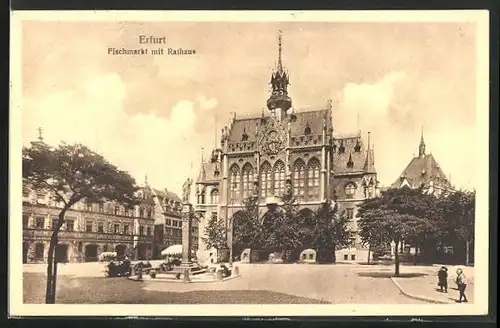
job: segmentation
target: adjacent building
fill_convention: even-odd
[[[270,205],[280,205],[285,186],[286,179],[290,179],[303,217],[312,216],[314,211],[323,203],[332,200],[336,201],[351,219],[350,229],[352,233],[350,248],[337,251],[337,259],[349,261],[363,260],[363,256],[367,256],[367,250],[363,247],[357,234],[356,213],[356,204],[367,198],[376,196],[378,184],[374,160],[374,152],[369,142],[365,143],[360,132],[345,136],[335,135],[332,114],[332,102],[328,101],[325,106],[313,109],[299,109],[292,106],[292,99],[288,91],[289,75],[282,62],[281,35],[279,39],[277,64],[271,75],[270,83],[272,90],[266,104],[268,109],[254,115],[244,115],[232,114],[229,124],[222,129],[220,144],[202,164],[196,183],[197,189],[197,202],[196,209],[203,217],[200,229],[203,233],[206,223],[212,216],[224,221],[231,239],[231,231],[238,225],[238,211],[243,210],[242,201],[252,193],[257,192],[259,196],[259,208],[260,224],[266,224],[266,214]],[[208,259],[216,254],[214,250],[208,250],[199,258]]]
[[[84,199],[71,207],[65,214],[65,220],[58,235],[59,242],[56,251],[56,259],[60,262],[86,262],[97,261],[102,252],[116,252],[119,257],[127,256],[133,260],[151,259],[153,250],[155,217],[164,213],[155,207],[155,199],[150,191],[151,189],[146,181],[145,185],[139,188],[135,196],[140,200],[137,205],[131,206],[109,201],[94,203],[89,202]],[[23,263],[42,263],[47,261],[51,235],[58,221],[58,217],[63,207],[62,202],[56,200],[53,193],[47,190],[34,190],[28,182],[23,180],[22,200],[23,236]],[[39,140],[32,142],[32,146],[43,147],[49,147],[44,142],[40,132]]]
[[[182,244],[182,223],[181,219],[182,201],[178,195],[166,189],[162,190],[152,188],[148,188],[148,192],[150,192],[155,202],[155,213],[158,213],[155,217],[154,242],[154,247],[153,258],[161,258],[161,251],[170,246]],[[198,222],[194,220],[191,227],[191,243],[193,250],[198,250]]]
[[[101,252],[117,252],[118,256],[127,256],[132,259],[151,259],[152,253],[154,221],[154,211],[152,199],[143,197],[140,204],[131,209],[116,202],[106,202],[99,204],[87,203],[83,201],[76,204],[68,210],[65,216],[65,222],[59,231],[59,243],[56,250],[56,259],[61,262],[88,262],[97,261]],[[57,223],[59,214],[63,206],[61,203],[54,201],[50,192],[30,189],[27,184],[23,188],[23,263],[38,263],[47,261],[49,244],[53,228]],[[138,197],[142,197],[141,192]]]
[[[426,192],[438,195],[446,191],[453,190],[453,186],[442,170],[440,166],[432,154],[426,154],[426,146],[422,131],[418,156],[413,157],[396,181],[391,186],[391,188],[401,188],[405,186],[412,188],[418,188],[422,187]]]

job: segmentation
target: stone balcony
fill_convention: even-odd
[[[66,240],[85,241],[124,243],[133,243],[134,239],[134,235],[129,235],[109,233],[87,232],[61,230],[58,235],[60,241]],[[53,231],[49,229],[29,229],[25,228],[23,231],[23,240],[50,240]],[[153,235],[149,236],[137,236],[140,243],[153,243]]]

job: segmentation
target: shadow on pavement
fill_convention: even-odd
[[[357,275],[361,277],[382,278],[389,278],[393,277],[400,278],[412,278],[419,277],[428,276],[428,274],[422,273],[402,273],[398,276],[395,275],[394,272],[358,272]]]

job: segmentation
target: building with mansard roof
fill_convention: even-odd
[[[266,103],[268,110],[245,116],[233,113],[228,124],[221,131],[220,146],[213,150],[208,159],[203,159],[196,183],[197,189],[197,202],[196,209],[204,218],[200,223],[200,235],[202,235],[208,220],[213,217],[223,220],[229,232],[228,237],[230,245],[233,228],[238,225],[238,211],[243,210],[242,201],[256,190],[259,196],[260,224],[266,224],[266,213],[270,205],[275,204],[280,205],[285,186],[286,179],[290,179],[303,217],[310,217],[322,203],[332,200],[336,201],[351,219],[350,228],[352,235],[350,247],[337,251],[337,260],[356,261],[366,259],[367,249],[363,248],[357,234],[356,211],[356,204],[367,198],[376,196],[378,183],[374,159],[374,151],[369,142],[365,143],[360,132],[345,136],[334,135],[334,126],[339,123],[332,121],[332,101],[328,100],[324,106],[314,109],[302,109],[292,106],[292,99],[288,89],[289,83],[289,74],[282,63],[282,46],[280,34],[278,48],[278,59],[270,80],[272,91]],[[201,261],[209,259],[214,260],[215,250],[209,250],[205,253],[197,255]]]
[[[419,147],[419,152],[418,156],[413,157],[396,181],[391,186],[391,188],[401,188],[405,186],[412,188],[418,188],[422,187],[427,192],[437,195],[445,191],[453,190],[452,184],[446,176],[438,163],[432,154],[426,154],[426,146],[422,131]]]

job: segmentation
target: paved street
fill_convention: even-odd
[[[64,264],[59,266],[57,302],[62,303],[150,303],[164,304],[168,303],[185,304],[201,303],[280,304],[309,303],[376,304],[424,304],[425,302],[412,299],[401,294],[390,278],[393,266],[382,267],[364,266],[352,264],[318,265],[278,264],[239,264],[241,277],[224,282],[184,284],[155,281],[137,282],[122,278],[104,278],[102,272],[104,265],[100,263],[83,263],[81,264]],[[45,277],[46,265],[25,265],[24,284],[24,299],[26,303],[42,303],[44,299]]]

